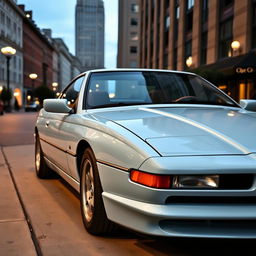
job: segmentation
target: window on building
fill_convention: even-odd
[[[204,23],[208,21],[208,0],[202,0],[202,23]]]
[[[234,2],[234,0],[222,0],[220,1],[221,7],[221,8],[225,8],[231,6]]]
[[[178,19],[179,19],[180,15],[180,7],[178,6],[176,6],[175,11],[175,18]]]
[[[187,10],[189,10],[194,7],[194,0],[187,0]]]
[[[130,26],[138,26],[138,19],[136,18],[131,18],[130,24],[132,25]]]
[[[138,41],[139,38],[138,33],[139,32],[131,32],[130,35],[130,39],[133,41]]]
[[[177,51],[177,47],[175,47],[173,53],[173,70],[177,70],[177,66],[178,58],[177,59],[178,56]]]
[[[131,6],[131,12],[134,13],[138,13],[139,11],[139,5],[137,4],[132,3]]]
[[[10,29],[11,25],[11,20],[8,16],[7,19],[7,27],[9,27]]]
[[[174,42],[177,42],[178,40],[178,32],[179,16],[179,7],[178,3],[180,2],[176,1],[175,10],[175,14],[174,29]]]
[[[17,66],[17,58],[19,57],[15,56],[13,58],[13,66],[15,70]]]
[[[166,9],[169,8],[170,2],[170,0],[165,0],[165,5]]]
[[[256,48],[256,0],[253,1],[252,10],[252,48]]]
[[[17,29],[17,25],[14,21],[13,26],[13,32],[16,37]]]
[[[2,10],[0,13],[1,15],[1,24],[4,25],[5,25],[5,14]]]
[[[168,69],[168,53],[166,53],[164,54],[163,63],[163,67],[164,69]]]
[[[200,64],[202,65],[206,64],[207,58],[207,47],[208,37],[208,33],[207,31],[201,34],[201,49]]]
[[[230,57],[232,52],[231,51],[231,44],[233,37],[233,18],[232,18],[225,21],[220,24],[219,45],[219,58],[221,58]]]
[[[168,30],[170,26],[170,17],[168,14],[165,18],[165,29]]]
[[[186,42],[185,45],[185,61],[188,57],[192,56],[192,40],[190,40]]]
[[[187,0],[186,11],[186,31],[188,32],[192,31],[193,25],[193,12],[194,0]]]
[[[137,52],[137,46],[130,46],[130,53],[132,54],[136,54]]]

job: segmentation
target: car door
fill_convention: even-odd
[[[63,171],[69,174],[69,170],[67,158],[68,145],[69,133],[72,133],[72,124],[67,121],[69,116],[76,112],[76,109],[79,92],[84,79],[84,75],[77,78],[70,83],[65,90],[61,93],[60,98],[67,99],[69,107],[73,109],[70,114],[55,113],[51,113],[47,112],[45,116],[45,129],[44,136],[42,145],[45,156],[61,169]],[[67,129],[67,125],[63,125],[68,123],[68,131]]]

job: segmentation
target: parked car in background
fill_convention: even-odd
[[[192,73],[160,70],[139,69],[90,70],[75,78],[60,95],[59,99],[49,99],[44,101],[44,108],[40,111],[35,129],[36,140],[35,149],[35,167],[38,178],[48,178],[53,170],[58,173],[80,193],[81,212],[85,228],[92,234],[101,235],[113,231],[115,223],[146,234],[173,237],[244,238],[256,238],[256,122],[255,101],[243,101],[243,107],[206,80]]]
[[[4,113],[4,105],[3,101],[0,100],[0,115],[3,115]]]
[[[31,102],[27,102],[25,106],[25,112],[34,111],[39,111],[40,109],[40,105],[38,101],[33,101]]]

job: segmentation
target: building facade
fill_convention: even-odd
[[[118,14],[118,45],[117,68],[135,68],[139,66],[139,22],[140,24],[139,17],[139,0],[130,0],[122,1],[124,0],[119,0]]]
[[[32,12],[30,12],[30,16],[23,19],[23,47],[24,69],[24,74],[23,79],[25,91],[25,95],[27,99],[30,99],[33,93],[36,88],[43,85],[49,87],[47,88],[52,88],[53,76],[53,46],[49,40],[41,31],[35,24],[32,18]],[[30,77],[31,73],[37,74],[37,78],[33,81]],[[24,7],[20,7],[24,10]]]
[[[21,108],[23,101],[23,45],[23,37],[22,33],[23,27],[23,14],[17,6],[16,1],[10,0],[0,0],[0,49],[7,46],[10,46],[16,50],[15,55],[11,57],[9,67],[10,88],[14,96],[11,101],[11,105],[14,106],[14,103],[18,104]],[[5,56],[0,53],[0,81],[1,91],[3,87],[7,88],[7,61]]]
[[[141,31],[140,52],[140,67],[180,70],[196,69],[215,70],[225,75],[219,83],[220,88],[237,100],[244,98],[252,98],[256,96],[256,58],[255,54],[256,44],[256,0],[168,0],[164,1],[144,0],[140,0]]]
[[[55,79],[58,84],[58,92],[62,91],[69,83],[74,77],[81,73],[81,64],[79,60],[74,56],[70,53],[68,48],[64,41],[60,38],[53,38],[54,52],[54,59],[55,65],[53,65],[58,67],[57,75],[57,79]],[[57,60],[57,64],[56,66],[56,62]]]
[[[75,21],[75,28],[76,50],[76,56],[80,61],[83,67],[83,71],[91,69],[104,68],[104,4],[102,0],[77,0],[76,8]]]

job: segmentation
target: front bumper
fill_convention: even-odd
[[[207,205],[193,204],[180,205],[182,204],[168,205],[160,205],[141,202],[104,192],[103,194],[103,198],[108,218],[121,225],[145,234],[170,237],[187,237],[222,238],[256,238],[256,205],[226,205]]]
[[[176,175],[183,174],[232,174],[247,173],[255,175],[251,189],[231,190],[213,190],[155,189],[146,187],[132,182],[129,178],[129,172],[125,172],[112,167],[103,165],[98,162],[98,167],[103,190],[103,198],[108,218],[119,224],[142,233],[153,235],[171,237],[245,238],[256,238],[256,155],[232,156],[187,157],[154,158],[150,158],[141,165],[140,170],[160,174]]]

